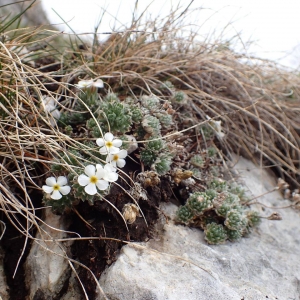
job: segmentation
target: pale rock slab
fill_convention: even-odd
[[[4,257],[4,253],[2,248],[0,248],[0,300],[4,300],[9,298],[9,288],[7,284],[6,278],[4,270],[3,261]]]
[[[173,221],[177,207],[171,204],[166,204],[161,207],[170,218],[169,224],[160,224],[163,229],[158,239],[142,244],[130,244],[122,248],[120,255],[117,261],[103,273],[100,279],[100,284],[106,294],[107,298],[111,300],[169,300],[201,300],[212,299],[216,300],[235,299],[255,300],[270,299],[299,299],[300,291],[300,213],[290,208],[284,209],[278,208],[291,204],[283,199],[279,192],[274,192],[260,197],[257,201],[276,209],[262,208],[261,204],[255,207],[262,215],[267,216],[276,211],[280,213],[283,221],[275,221],[263,220],[261,225],[247,238],[243,238],[238,242],[212,246],[207,244],[204,240],[204,233],[200,230],[174,225]],[[234,168],[240,175],[241,179],[254,197],[272,190],[276,185],[276,181],[272,175],[247,160],[240,158]],[[99,294],[98,300],[105,298]]]
[[[61,300],[86,300],[86,296],[85,298],[82,292],[81,287],[78,282],[77,278],[74,272],[72,272],[70,277],[68,280],[68,284],[67,291],[58,299]]]
[[[26,284],[29,290],[29,295],[28,299],[52,299],[58,296],[66,280],[70,275],[70,270],[67,258],[65,258],[66,254],[65,244],[63,245],[60,243],[53,240],[60,239],[66,238],[67,234],[64,230],[68,227],[65,220],[62,216],[54,215],[51,211],[51,209],[47,209],[45,213],[44,224],[41,226],[41,230],[44,240],[52,240],[51,242],[38,241],[34,241],[29,254],[25,263],[25,272]],[[36,237],[37,239],[41,239],[41,235],[39,232]]]

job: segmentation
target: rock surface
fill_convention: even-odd
[[[3,263],[4,254],[2,248],[0,248],[0,299],[8,299],[9,292],[8,294],[9,289],[6,280],[6,278],[4,270]]]
[[[147,300],[180,299],[190,300],[213,299],[217,300],[234,299],[299,299],[300,291],[300,270],[299,266],[300,244],[300,213],[290,208],[280,210],[279,207],[289,205],[278,192],[273,192],[258,198],[259,202],[275,209],[269,209],[257,204],[256,208],[262,215],[267,216],[276,211],[280,213],[284,220],[278,221],[264,220],[258,229],[253,232],[248,238],[244,238],[238,242],[212,246],[206,244],[203,231],[175,225],[172,221],[177,207],[171,204],[164,205],[163,209],[170,219],[169,224],[164,224],[159,238],[144,244],[130,244],[122,248],[120,255],[117,261],[103,273],[100,279],[100,284],[108,299],[121,300],[143,299]],[[273,176],[265,170],[261,169],[245,159],[240,158],[235,166],[246,186],[253,196],[258,196],[272,190],[277,184]],[[105,298],[99,294],[98,300]]]
[[[29,290],[29,299],[52,299],[59,296],[66,279],[70,276],[70,270],[68,262],[64,257],[66,254],[66,249],[58,242],[53,242],[35,241],[32,246],[25,264],[25,272],[26,284]],[[61,239],[66,237],[67,235],[64,230],[67,226],[64,219],[60,216],[55,215],[50,211],[52,210],[47,208],[43,226],[42,224],[41,229],[42,235],[44,240],[51,239]],[[39,233],[36,238],[41,240],[41,234]]]

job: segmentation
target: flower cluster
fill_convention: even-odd
[[[109,187],[109,183],[117,181],[118,177],[117,171],[117,167],[121,168],[125,166],[125,159],[127,155],[127,150],[119,150],[123,142],[119,139],[114,139],[114,135],[108,132],[104,136],[104,138],[97,138],[96,143],[100,148],[100,155],[107,155],[106,160],[107,164],[103,167],[101,164],[91,165],[87,165],[84,169],[84,174],[79,175],[77,181],[80,186],[84,187],[85,192],[89,195],[95,195],[99,189],[101,192]],[[49,195],[51,199],[58,200],[70,193],[71,187],[67,185],[68,181],[66,177],[60,175],[56,181],[56,177],[50,177],[46,179],[46,184],[42,188],[45,193]]]
[[[110,164],[111,164],[115,169],[117,165],[120,169],[121,168],[125,166],[125,159],[124,159],[127,155],[127,151],[125,150],[120,150],[119,148],[122,144],[122,140],[118,139],[114,139],[114,136],[110,133],[106,133],[103,138],[99,138],[96,140],[96,144],[100,147],[100,154],[105,155],[107,155],[106,162]]]
[[[67,178],[63,176],[59,176],[57,180],[56,179],[55,177],[50,177],[46,179],[46,184],[48,185],[43,185],[42,189],[43,189],[45,193],[50,194],[52,199],[57,200],[63,197],[61,196],[63,195],[67,195],[70,191],[71,190],[70,186],[67,185]]]
[[[118,178],[118,174],[116,173],[114,168],[109,164],[108,164],[103,167],[99,164],[95,165],[97,166],[91,165],[86,166],[84,170],[85,174],[81,174],[78,178],[78,182],[81,186],[85,186],[85,192],[90,195],[95,195],[97,192],[97,188],[100,190],[105,190],[109,187],[109,182],[113,182],[117,180]]]

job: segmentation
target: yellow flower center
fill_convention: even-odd
[[[56,183],[53,187],[54,192],[55,190],[59,190],[60,188],[61,187],[57,184]]]
[[[113,161],[117,161],[119,158],[119,157],[116,153],[113,157]]]
[[[96,176],[91,176],[90,178],[90,182],[94,184],[96,184],[96,183],[98,179]]]
[[[110,147],[114,146],[113,145],[111,141],[107,141],[106,143],[106,147],[110,148]]]

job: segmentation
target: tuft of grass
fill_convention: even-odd
[[[96,32],[92,43],[73,35],[66,35],[40,27],[6,30],[14,19],[7,20],[2,30],[5,35],[0,44],[0,198],[1,210],[16,228],[29,239],[33,239],[31,228],[41,229],[36,214],[37,207],[33,200],[34,195],[42,195],[41,188],[45,179],[55,172],[67,176],[72,173],[75,178],[89,161],[103,161],[95,144],[95,138],[103,135],[101,127],[118,131],[119,122],[113,123],[113,118],[124,110],[122,133],[129,133],[138,139],[138,151],[131,158],[132,163],[137,163],[142,173],[145,169],[155,171],[163,178],[167,173],[173,175],[172,189],[180,189],[180,184],[191,185],[195,183],[190,175],[182,176],[193,169],[198,186],[202,188],[206,181],[218,176],[223,169],[224,162],[233,153],[240,154],[265,167],[271,167],[293,187],[300,188],[300,104],[300,80],[298,74],[285,70],[274,63],[237,54],[221,42],[196,41],[197,32],[184,37],[180,34],[190,10],[177,8],[167,18],[146,21],[141,17],[133,18],[131,26],[112,33],[105,42],[99,42]],[[103,79],[106,88],[97,94],[93,105],[87,105],[83,97],[74,86],[80,79]],[[54,100],[57,108],[63,115],[74,119],[67,124],[63,118],[56,124],[42,102],[45,96]],[[241,237],[228,226],[228,239],[233,240]],[[185,224],[192,218],[190,211],[186,209],[182,213]],[[121,176],[126,179],[127,185],[135,186],[133,181],[124,170]],[[127,190],[122,188],[138,207],[136,200]],[[27,220],[25,228],[19,221],[20,216]],[[222,133],[217,131],[217,125],[222,127]],[[182,192],[182,198],[189,198]],[[188,191],[196,192],[193,187]]]

